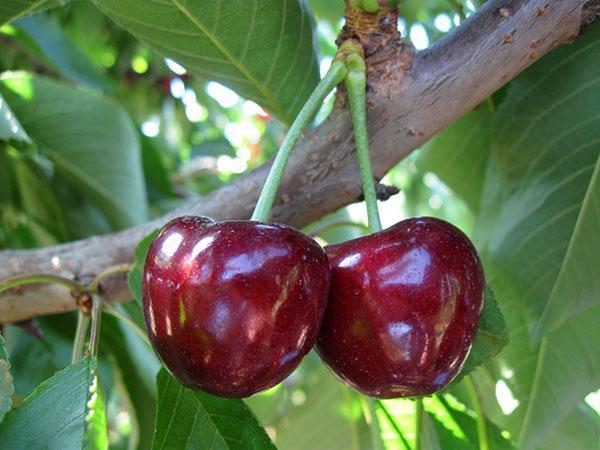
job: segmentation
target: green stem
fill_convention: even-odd
[[[335,60],[332,64],[329,70],[325,76],[316,87],[294,120],[274,160],[253,213],[251,220],[258,221],[266,221],[269,219],[271,210],[288,160],[291,153],[304,128],[308,125],[320,107],[326,96],[345,78],[347,70],[343,62]]]
[[[487,433],[485,418],[481,402],[474,383],[471,376],[469,375],[464,378],[466,388],[472,403],[475,409],[479,444],[479,450],[490,450],[490,445]]]
[[[346,60],[349,71],[345,80],[353,123],[356,148],[362,182],[365,201],[367,208],[369,227],[372,232],[380,231],[382,228],[377,205],[377,198],[370,159],[366,118],[366,70],[364,59],[359,55],[354,53],[349,55]]]
[[[81,357],[83,350],[85,342],[90,321],[89,315],[82,313],[84,312],[79,311],[76,331],[74,339],[72,355],[71,362],[73,364],[77,362]]]
[[[101,272],[97,275],[89,286],[89,290],[92,292],[98,292],[99,285],[107,278],[118,274],[125,273],[129,272],[133,265],[129,263],[125,263],[109,267]]]
[[[144,342],[150,346],[150,342],[148,338],[147,333],[136,323],[128,317],[120,312],[118,310],[108,303],[104,303],[103,307],[105,312],[113,316],[127,324]]]
[[[422,444],[422,425],[423,407],[423,403],[421,398],[417,398],[415,402],[415,450],[421,450]]]
[[[366,233],[370,231],[368,227],[360,223],[349,221],[336,221],[334,222],[330,222],[317,227],[310,231],[310,235],[315,236],[319,235],[325,232],[336,228],[343,227],[353,227],[358,229]]]
[[[97,295],[92,295],[93,303],[91,314],[91,319],[92,323],[90,339],[90,353],[92,358],[96,358],[98,354],[99,343],[100,335],[100,329],[102,314],[101,315],[103,301],[101,297]]]
[[[67,287],[74,292],[80,292],[84,290],[84,288],[72,280],[62,277],[53,275],[33,274],[35,275],[17,276],[5,279],[0,282],[0,293],[1,293],[12,288],[27,284],[49,283],[62,285]]]
[[[365,418],[370,419],[366,422],[371,426],[369,426],[371,441],[371,446],[373,450],[383,450],[384,446],[381,437],[381,433],[378,420],[376,413],[375,400],[369,397],[361,396],[361,401]]]
[[[410,444],[406,438],[398,425],[396,421],[382,401],[376,399],[376,405],[381,409],[390,425],[394,430],[398,436],[401,441],[403,445],[407,450],[411,450]]]

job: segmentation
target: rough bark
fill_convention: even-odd
[[[381,178],[388,170],[412,151],[483,100],[554,47],[573,40],[598,16],[599,0],[490,0],[458,28],[424,51],[416,53],[395,36],[388,36],[385,46],[374,45],[366,51],[369,57],[369,128],[375,178]],[[131,260],[134,247],[142,237],[174,216],[189,214],[207,215],[219,219],[248,219],[269,167],[263,166],[205,197],[154,221],[132,229],[47,248],[22,251],[0,251],[0,278],[33,273],[53,273],[87,282],[106,267]],[[273,213],[273,220],[300,227],[357,200],[361,191],[349,116],[343,107],[337,107],[325,123],[302,138],[289,164]],[[8,292],[0,297],[0,322],[14,322],[37,316],[75,309],[74,300],[63,287],[37,284]],[[123,276],[104,284],[104,296],[109,301],[123,301],[131,298]]]

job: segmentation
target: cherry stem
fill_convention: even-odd
[[[251,218],[251,220],[258,221],[268,221],[270,216],[271,210],[290,155],[303,130],[310,122],[319,109],[326,96],[340,83],[344,80],[347,70],[343,62],[335,60],[332,64],[329,70],[325,76],[318,84],[294,120],[275,158],[267,177]]]
[[[469,396],[474,406],[475,410],[479,444],[479,450],[489,450],[490,446],[487,431],[483,409],[476,387],[471,376],[469,375],[464,378],[466,388]]]
[[[131,319],[108,303],[104,303],[103,307],[105,312],[124,322],[149,346],[151,345],[146,332],[136,323]]]
[[[125,263],[106,268],[106,269],[96,275],[96,276],[89,286],[89,290],[92,292],[97,292],[100,285],[105,279],[122,273],[126,273],[130,271],[133,265],[130,263]]]
[[[90,317],[86,314],[81,311],[79,311],[76,331],[74,340],[72,356],[71,361],[72,364],[76,363],[81,358],[90,321]]]
[[[91,319],[92,323],[90,339],[90,353],[92,358],[96,358],[98,354],[100,329],[102,314],[101,315],[103,301],[101,297],[94,294],[92,297],[93,305],[92,303]]]
[[[365,201],[367,208],[368,221],[371,232],[376,232],[382,230],[377,204],[377,198],[375,184],[373,177],[369,150],[366,117],[366,67],[363,56],[356,52],[353,52],[346,57],[346,64],[349,70],[345,80],[353,123],[356,148]]]
[[[407,450],[411,450],[411,446],[394,418],[388,410],[384,403],[380,400],[376,400],[376,404],[381,410],[384,414],[387,420],[390,425],[394,430],[401,441],[403,445]]]
[[[331,230],[336,228],[345,227],[351,227],[356,228],[366,233],[370,231],[368,227],[360,223],[349,221],[333,221],[335,222],[330,222],[314,228],[310,233],[311,236],[317,236],[323,233]]]
[[[77,293],[82,292],[86,289],[74,281],[70,279],[59,276],[40,274],[32,274],[34,275],[19,276],[11,277],[3,280],[0,284],[0,293],[8,290],[12,288],[27,284],[49,283],[62,285],[69,288],[72,291]]]
[[[421,398],[417,398],[415,402],[415,450],[421,450],[422,444],[422,425],[423,407],[423,403]]]

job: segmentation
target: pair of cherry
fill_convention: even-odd
[[[321,358],[342,379],[356,389],[371,396],[383,398],[423,395],[437,391],[456,376],[465,360],[476,332],[483,301],[484,277],[476,251],[467,236],[449,223],[434,218],[416,218],[403,221],[386,230],[322,249],[312,238],[288,226],[250,221],[215,222],[202,217],[181,217],[167,224],[153,242],[147,255],[143,279],[143,302],[149,335],[156,351],[172,374],[187,386],[224,397],[244,397],[276,385],[292,372],[314,344]]]

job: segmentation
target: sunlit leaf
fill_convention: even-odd
[[[258,0],[251,2],[224,0],[216,2],[188,2],[181,0],[171,0],[163,2],[148,2],[137,0],[95,0],[99,7],[118,24],[136,36],[143,42],[186,67],[190,71],[204,78],[217,81],[237,91],[240,95],[257,102],[287,123],[291,122],[318,81],[317,61],[312,42],[312,24],[303,2],[298,0]]]
[[[184,387],[163,369],[157,377],[158,401],[156,429],[152,449],[168,449],[172,450],[183,449],[221,449],[225,450],[266,449],[275,449],[267,434],[243,401],[216,397]]]
[[[30,138],[22,127],[20,123],[14,115],[6,102],[0,93],[0,140],[8,140],[13,139],[18,141],[31,142]]]
[[[54,376],[37,387],[31,395],[27,397],[21,405],[11,411],[0,425],[0,448],[54,448],[69,449],[82,448],[99,449],[108,448],[108,443],[103,393],[97,374],[95,363],[89,356],[76,363],[58,372]]]

